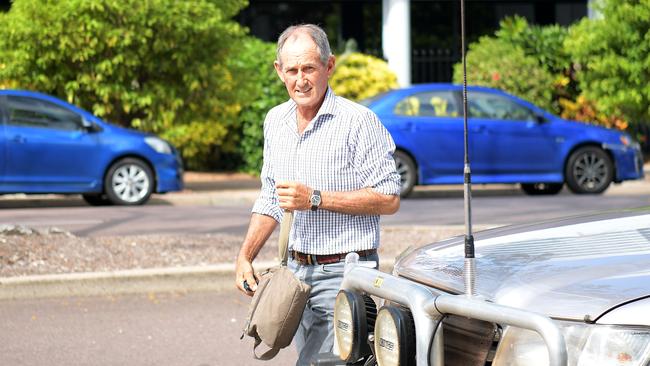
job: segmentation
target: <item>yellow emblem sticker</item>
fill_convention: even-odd
[[[374,283],[374,287],[379,288],[382,286],[384,278],[379,276],[375,279]]]

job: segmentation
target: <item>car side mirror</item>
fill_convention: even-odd
[[[548,122],[547,118],[545,116],[541,115],[535,115],[535,119],[537,123],[542,124]]]
[[[99,125],[93,122],[83,119],[82,121],[83,129],[89,133],[95,133],[103,131],[103,128]]]

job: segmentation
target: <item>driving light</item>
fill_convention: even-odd
[[[410,366],[415,365],[415,329],[412,315],[409,311],[393,306],[387,306],[381,308],[378,314],[375,326],[374,345],[377,362],[379,366]]]
[[[157,152],[163,154],[171,154],[172,150],[169,144],[163,140],[157,137],[151,136],[149,136],[144,139],[147,144],[148,145]]]
[[[341,359],[347,362],[354,362],[372,353],[369,345],[367,341],[368,337],[368,333],[373,331],[377,312],[375,302],[368,296],[363,296],[355,292],[341,290],[336,298],[334,314],[334,332]]]
[[[568,366],[587,366],[591,365],[608,366],[646,366],[650,360],[650,329],[562,322],[560,325],[566,341],[568,357]],[[546,346],[542,339],[537,333],[519,328],[510,327],[506,330],[497,350],[493,365],[498,366],[506,365],[519,366],[533,366],[549,364]]]

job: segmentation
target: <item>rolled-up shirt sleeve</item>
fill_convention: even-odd
[[[351,146],[354,146],[353,163],[358,175],[361,180],[364,187],[370,187],[375,191],[382,194],[391,195],[400,195],[400,177],[396,170],[393,154],[395,150],[395,145],[393,140],[389,133],[373,112],[367,111],[359,121],[359,125],[352,137],[352,141]]]
[[[268,130],[269,118],[267,114],[264,125],[264,136],[263,165],[260,176],[262,186],[259,197],[257,199],[252,209],[252,212],[272,217],[279,223],[282,219],[282,211],[280,207],[277,192],[275,186],[275,180],[273,177],[273,169],[271,160],[269,155],[269,147]]]

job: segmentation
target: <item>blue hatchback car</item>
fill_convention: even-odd
[[[139,205],[145,203],[154,192],[160,193],[181,190],[183,186],[182,175],[182,162],[176,149],[169,143],[155,136],[110,124],[79,108],[51,96],[29,91],[0,90],[0,193],[24,193],[29,194],[44,193],[81,194],[90,205]]]
[[[528,102],[498,90],[482,87],[468,87],[468,123],[469,149],[473,183],[519,183],[527,194],[557,194],[565,183],[574,193],[601,193],[613,182],[643,178],[643,161],[639,144],[624,132],[562,119]],[[384,93],[362,102],[376,113],[394,138],[397,148],[394,156],[402,181],[401,194],[406,197],[416,185],[447,184],[463,183],[463,127],[462,86],[450,84],[421,84]]]

